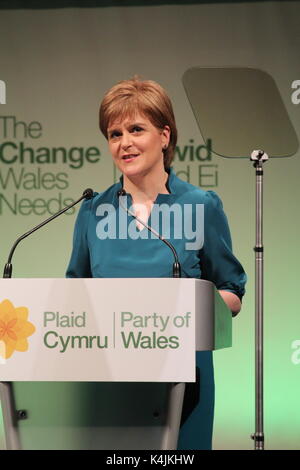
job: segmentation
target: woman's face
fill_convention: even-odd
[[[128,177],[145,176],[151,172],[158,172],[164,170],[163,155],[162,149],[169,144],[170,130],[168,126],[163,129],[156,128],[145,115],[136,114],[134,118],[126,118],[122,121],[110,123],[108,130],[108,141],[111,154],[116,165],[123,174]]]

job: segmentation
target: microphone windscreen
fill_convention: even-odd
[[[84,190],[83,195],[86,198],[84,199],[89,199],[93,198],[93,190],[90,188],[88,188]]]

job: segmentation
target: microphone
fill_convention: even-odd
[[[151,232],[171,249],[174,257],[173,270],[173,277],[176,278],[180,278],[181,276],[181,266],[179,262],[178,256],[174,246],[167,240],[151,227],[149,226],[145,223],[137,216],[126,207],[123,204],[120,198],[120,196],[124,196],[127,194],[125,190],[123,188],[117,192],[117,196],[118,196],[121,207],[130,215],[133,217],[146,228]]]
[[[61,210],[50,217],[24,234],[19,237],[14,244],[9,254],[8,260],[4,268],[3,278],[12,278],[12,266],[11,261],[15,250],[20,241],[26,238],[33,233],[51,221],[71,208],[77,204],[84,199],[91,199],[93,196],[93,190],[87,187],[84,191],[81,197],[77,200],[71,204],[65,207]]]

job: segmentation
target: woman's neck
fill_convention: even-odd
[[[124,188],[127,193],[131,194],[133,201],[140,203],[150,201],[154,202],[156,199],[158,194],[168,194],[169,192],[166,185],[168,178],[168,173],[164,170],[157,175],[149,175],[137,178],[131,177],[124,175]]]

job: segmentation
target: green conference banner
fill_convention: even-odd
[[[298,2],[271,2],[261,2],[181,4],[168,5],[36,10],[1,10],[0,21],[1,40],[0,97],[0,214],[1,240],[0,263],[4,267],[10,249],[16,238],[67,204],[79,198],[86,187],[102,191],[120,178],[108,152],[106,141],[98,129],[98,107],[104,92],[117,81],[139,75],[144,78],[156,80],[167,89],[174,105],[179,138],[173,167],[179,177],[206,190],[215,190],[222,199],[232,232],[234,251],[244,266],[249,279],[241,313],[233,320],[233,348],[214,353],[216,392],[214,449],[253,449],[253,442],[249,437],[255,431],[254,408],[254,308],[255,176],[251,161],[223,159],[212,154],[213,143],[211,138],[204,144],[182,85],[182,76],[187,69],[197,66],[250,67],[265,70],[274,78],[294,127],[299,136],[300,115],[299,18],[300,6]],[[299,153],[285,160],[271,159],[265,166],[264,220],[265,268],[265,432],[267,449],[299,449],[300,423],[299,394],[300,390],[300,337],[298,285],[300,223],[299,215],[300,188],[299,183],[300,165]],[[13,276],[19,278],[64,277],[71,250],[73,229],[78,207],[71,210],[20,244],[13,258]],[[0,425],[0,443],[4,447],[3,429]]]

